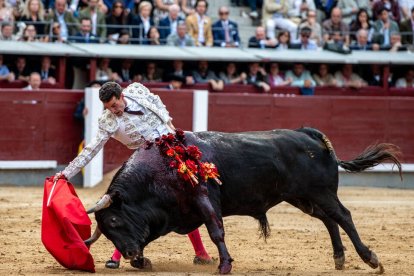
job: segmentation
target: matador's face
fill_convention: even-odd
[[[122,116],[124,112],[125,106],[126,108],[126,103],[124,99],[124,95],[122,93],[119,99],[114,96],[107,102],[105,103],[104,104],[105,109],[107,109],[112,113],[117,116]]]

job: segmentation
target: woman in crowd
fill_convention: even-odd
[[[135,44],[146,44],[147,39],[149,31],[152,25],[154,27],[154,23],[151,17],[152,5],[150,2],[144,1],[140,3],[139,8],[139,13],[134,19],[134,23],[133,21],[134,28],[132,31],[132,36]]]
[[[148,62],[146,68],[146,72],[142,77],[142,82],[161,82],[162,80],[162,75],[158,70],[155,62]]]
[[[313,78],[315,81],[317,86],[336,86],[336,81],[334,77],[329,71],[329,66],[326,64],[320,64],[318,68],[318,72],[313,74]]]
[[[245,83],[246,77],[247,77],[246,73],[243,72],[240,74],[237,73],[237,69],[235,63],[231,62],[232,63],[228,63],[226,67],[225,72],[221,72],[219,73],[219,77],[222,81],[223,79],[224,84],[241,84]]]
[[[277,40],[278,42],[275,48],[277,49],[275,50],[284,50],[289,48],[290,42],[290,35],[289,31],[285,30],[282,30],[278,32],[277,36]]]
[[[356,40],[356,33],[361,29],[363,29],[367,31],[368,35],[368,42],[371,43],[374,32],[374,29],[370,20],[369,17],[367,10],[363,9],[360,9],[357,14],[356,17],[350,24],[351,40]]]
[[[39,41],[37,38],[37,34],[36,29],[34,25],[27,25],[24,30],[23,32],[23,36],[21,37],[21,41],[30,42],[34,42]]]
[[[44,22],[45,16],[44,18],[45,13],[43,3],[39,0],[27,0],[24,6],[21,16],[20,21],[25,22],[27,26],[28,25],[34,25],[37,35],[41,36],[40,37],[40,40],[45,40],[44,34],[45,34],[46,25]]]
[[[284,79],[283,75],[280,72],[278,63],[271,63],[269,67],[269,73],[267,77],[267,83],[271,86],[269,87],[284,86],[290,85],[290,81]]]
[[[126,25],[132,25],[133,17],[131,14],[126,12],[125,9],[124,4],[122,0],[115,0],[109,13],[106,18],[107,31],[107,35],[109,43],[115,44],[119,37],[121,31],[127,28]],[[115,26],[108,26],[110,25],[117,25]]]
[[[147,37],[147,41],[143,44],[156,45],[160,45],[160,35],[158,30],[155,26],[151,26],[148,32]]]

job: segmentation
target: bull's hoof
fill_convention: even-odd
[[[231,271],[232,267],[231,263],[233,260],[234,259],[230,259],[230,260],[222,262],[222,264],[221,262],[218,268],[219,270],[220,275],[221,274],[229,274]]]
[[[208,265],[213,264],[217,261],[215,259],[210,257],[206,258],[204,258],[200,256],[195,256],[193,260],[193,263],[197,265]]]
[[[335,256],[334,254],[335,269],[338,270],[343,270],[344,268],[345,259],[345,255],[343,254],[340,256]]]
[[[377,256],[372,250],[371,252],[371,258],[370,260],[366,262],[371,268],[376,269],[379,265],[379,261]]]
[[[120,261],[115,261],[111,259],[109,260],[105,263],[105,266],[106,268],[115,269],[119,268],[120,264]]]
[[[140,257],[138,258],[132,259],[130,262],[131,266],[132,266],[139,269],[146,269],[151,270],[152,268],[152,264],[150,260],[148,258],[144,257]]]

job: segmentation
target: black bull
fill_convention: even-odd
[[[98,228],[135,267],[145,267],[149,260],[143,257],[143,250],[148,243],[173,231],[180,234],[186,234],[205,223],[211,239],[218,248],[220,258],[219,273],[230,273],[232,260],[226,247],[224,239],[223,217],[233,215],[246,215],[256,218],[259,222],[262,235],[266,238],[270,232],[266,214],[269,209],[283,201],[287,202],[313,217],[320,219],[326,227],[330,235],[333,248],[333,256],[336,269],[343,269],[345,260],[343,247],[338,225],[347,233],[361,259],[373,268],[382,267],[375,253],[362,243],[355,227],[349,210],[345,208],[337,197],[338,181],[338,165],[348,171],[359,172],[385,161],[390,161],[397,165],[401,175],[401,165],[397,158],[399,151],[397,147],[391,144],[380,144],[369,147],[355,159],[351,161],[342,161],[337,158],[331,144],[324,134],[312,128],[303,128],[296,130],[278,130],[258,132],[232,133],[207,132],[193,133],[186,133],[186,143],[198,146],[203,153],[203,160],[215,163],[219,170],[222,187],[212,181],[193,187],[179,177],[175,171],[168,166],[170,159],[160,154],[158,147],[136,151],[117,173],[107,191],[111,199],[109,207],[100,210],[94,209]]]

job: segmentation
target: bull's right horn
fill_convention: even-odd
[[[97,226],[92,236],[88,239],[83,242],[87,245],[85,246],[91,246],[94,242],[98,240],[102,233],[101,232],[98,226]]]
[[[90,208],[87,212],[87,214],[93,213],[102,209],[109,207],[112,202],[110,195],[106,194],[105,194],[96,204],[94,207]]]

